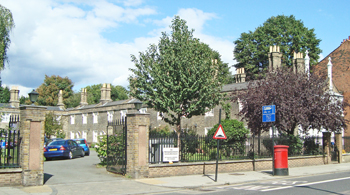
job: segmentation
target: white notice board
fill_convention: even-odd
[[[163,162],[167,162],[172,161],[172,162],[179,161],[179,148],[163,148]]]

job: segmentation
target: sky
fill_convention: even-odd
[[[194,37],[199,39],[221,54],[222,60],[231,66],[236,63],[233,56],[234,42],[240,37],[241,33],[253,31],[264,23],[269,17],[280,15],[294,15],[297,20],[301,20],[308,29],[315,29],[316,37],[322,40],[319,46],[322,50],[320,61],[339,46],[343,39],[350,38],[350,22],[349,2],[345,0],[329,1],[296,0],[292,1],[228,0],[86,0],[0,0],[0,4],[11,10],[15,23],[15,27],[11,33],[11,43],[8,53],[9,63],[5,64],[5,68],[1,73],[2,84],[9,87],[18,86],[20,90],[20,96],[26,96],[31,90],[39,87],[44,81],[45,75],[49,76],[53,75],[70,78],[74,84],[73,90],[77,92],[86,86],[103,83],[110,83],[128,88],[128,78],[132,73],[128,70],[135,67],[131,60],[131,55],[139,56],[139,52],[144,52],[150,44],[158,44],[162,32],[171,33],[169,26],[175,15],[187,21],[189,28],[194,30]],[[232,73],[235,74],[235,69],[231,68]]]

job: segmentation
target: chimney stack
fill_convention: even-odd
[[[11,107],[19,108],[20,103],[19,98],[19,91],[18,86],[13,86],[11,90],[10,91],[10,99],[9,104],[10,102]]]
[[[305,69],[305,60],[303,58],[303,53],[300,52],[296,53],[294,51],[293,68],[293,72],[296,73],[304,73]]]
[[[104,83],[101,88],[101,96],[100,103],[104,104],[105,103],[112,101],[111,98],[111,84],[108,84]]]
[[[327,65],[328,71],[329,86],[329,90],[332,91],[333,91],[332,75],[332,68],[331,57],[327,58],[329,59],[329,61]]]
[[[282,53],[280,53],[280,47],[275,45],[274,46],[270,46],[270,50],[268,54],[269,62],[269,72],[272,72],[277,69],[281,67],[281,61]]]
[[[236,78],[236,83],[241,83],[245,82],[246,76],[245,69],[243,68],[238,68],[236,71],[235,80]]]
[[[87,92],[86,88],[82,88],[81,94],[81,98],[80,105],[83,106],[88,105],[87,100]]]
[[[62,110],[66,109],[65,108],[65,106],[63,102],[63,91],[61,90],[59,90],[58,98],[58,102],[57,106]]]

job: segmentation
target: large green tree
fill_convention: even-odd
[[[150,107],[160,112],[163,119],[171,125],[175,125],[179,136],[181,129],[181,118],[190,118],[195,115],[203,114],[210,109],[219,104],[224,94],[220,93],[223,84],[228,74],[228,66],[220,60],[218,53],[214,51],[207,45],[203,43],[198,39],[193,37],[193,30],[189,30],[185,20],[181,19],[176,15],[170,26],[172,30],[171,34],[163,32],[158,45],[150,45],[145,52],[140,52],[138,57],[131,55],[132,60],[136,67],[130,71],[134,74],[129,77],[130,87],[130,95],[142,101]],[[215,55],[218,59],[216,64],[214,59]]]
[[[269,18],[263,25],[256,28],[254,32],[250,31],[247,33],[242,33],[240,37],[235,42],[234,57],[237,62],[234,66],[238,68],[244,67],[248,77],[255,77],[259,72],[259,68],[268,69],[268,58],[269,46],[276,45],[280,46],[280,49],[282,54],[282,63],[288,67],[292,66],[293,52],[301,52],[305,54],[306,50],[309,50],[310,66],[317,64],[317,61],[321,52],[319,47],[320,39],[317,39],[313,29],[306,28],[301,20],[296,20],[293,15],[289,16],[279,15],[278,16]]]
[[[59,76],[53,75],[50,77],[46,75],[45,76],[44,83],[39,86],[37,90],[39,94],[38,101],[37,99],[37,104],[45,106],[56,106],[58,102],[58,98],[59,90],[63,90],[63,102],[64,104],[68,104],[68,98],[73,95],[73,84],[71,80],[67,77],[63,78]]]
[[[10,97],[10,91],[8,87],[2,87],[2,83],[0,78],[0,103],[9,103]]]
[[[65,103],[66,108],[72,108],[76,107],[80,105],[81,97],[81,91],[77,92],[73,92],[73,94],[67,98],[66,105]]]
[[[10,37],[10,33],[11,31],[14,27],[15,26],[12,14],[10,10],[1,5],[0,6],[0,70],[4,68],[5,67],[5,63],[7,60],[7,51],[9,47],[11,42]]]

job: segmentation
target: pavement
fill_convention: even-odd
[[[287,179],[297,177],[341,172],[346,171],[350,171],[350,163],[344,163],[340,164],[333,164],[301,167],[289,168],[289,176],[272,176],[271,170],[224,173],[219,173],[217,176],[217,182],[215,182],[215,174],[205,175],[200,175],[178,176],[157,178],[135,179],[130,179],[126,178],[122,180],[105,182],[76,183],[61,185],[48,185],[28,187],[16,186],[18,187],[0,187],[0,195],[45,195],[68,194],[96,194],[100,195],[119,194],[159,194],[171,192],[175,192],[181,189],[189,189],[215,186],[241,184],[244,183],[255,182],[263,180],[270,180]]]

